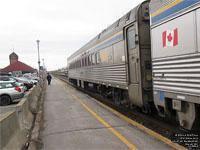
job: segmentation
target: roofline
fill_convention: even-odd
[[[104,32],[101,32],[98,34],[88,42],[85,44],[79,49],[70,55],[67,59],[67,60],[71,59],[83,51],[85,50],[82,50],[83,48],[94,40],[95,40],[98,35]],[[135,20],[133,20],[126,24],[124,24],[123,29],[125,25],[126,27],[127,25],[132,23],[133,21],[138,20],[137,16],[139,9],[141,6],[142,5],[147,2],[150,2],[150,0],[146,0],[142,2],[133,8],[129,11],[128,10],[128,14],[129,12],[135,10],[136,14],[135,12],[136,17],[135,15]],[[116,21],[120,20],[122,18],[127,15],[127,13],[121,17],[108,27],[104,30],[106,30],[109,29],[112,25],[116,23]]]

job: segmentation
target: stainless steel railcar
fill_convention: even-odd
[[[161,13],[165,11],[167,6],[177,2],[177,0],[166,0],[165,2],[157,0],[152,0],[150,7],[153,13],[150,21],[149,10],[149,3],[147,0],[133,9],[102,32],[76,52],[68,58],[69,80],[78,86],[85,88],[91,88],[111,98],[117,103],[128,105],[135,105],[141,107],[144,112],[150,112],[152,107],[156,107],[160,116],[176,117],[176,113],[180,123],[184,128],[189,129],[197,128],[199,119],[198,115],[200,102],[199,97],[199,52],[197,49],[193,54],[181,55],[185,53],[180,49],[185,47],[180,47],[174,50],[170,49],[163,52],[161,48],[157,46],[159,42],[165,42],[166,50],[171,43],[167,42],[162,36],[168,33],[167,29],[162,32],[160,31],[169,19],[169,17],[159,20],[157,18],[158,11],[163,8],[164,9]],[[189,91],[182,95],[177,95],[183,88],[177,92],[174,85],[178,86],[188,84],[184,81],[191,82],[184,89]],[[194,70],[191,74],[180,73],[179,68],[187,71],[188,72]],[[187,100],[182,100],[175,98],[176,96],[183,97],[183,96],[187,97]],[[172,75],[174,70],[177,76],[171,76],[170,78],[166,78],[166,75]],[[192,85],[193,93],[192,95],[189,89]],[[189,105],[187,109],[183,109],[185,105]],[[153,87],[152,84],[152,69],[153,71]],[[189,116],[193,116],[192,119],[187,119]],[[199,11],[194,10],[199,16]],[[183,51],[189,52],[186,48]],[[182,64],[184,60],[187,64]],[[185,65],[186,65],[186,69],[182,69]],[[175,36],[177,31],[172,34]],[[196,20],[188,20],[193,22]],[[150,30],[152,39],[150,37]],[[193,38],[188,41],[191,42]],[[171,23],[169,26],[173,26]]]
[[[149,2],[145,2],[133,9],[109,27],[103,31],[83,47],[68,58],[69,72],[69,77],[70,81],[75,82],[79,86],[81,86],[85,88],[89,86],[95,87],[99,92],[104,92],[108,96],[112,96],[116,102],[126,104],[130,103],[144,108],[145,111],[148,111],[149,105],[153,102],[152,95],[151,66],[151,56],[150,35],[149,12]]]
[[[165,116],[172,116],[177,117],[181,126],[187,129],[192,129],[199,128],[200,114],[200,0],[167,0],[163,1],[157,0],[152,0],[150,5],[151,15],[151,30],[152,52],[152,61],[153,83],[154,103],[160,115]]]

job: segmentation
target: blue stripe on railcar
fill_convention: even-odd
[[[176,5],[157,15],[154,17],[152,17],[152,23],[155,23],[173,14],[186,8],[190,6],[199,2],[200,2],[200,0],[184,0],[183,2],[179,3]]]
[[[119,35],[109,40],[94,48],[88,51],[88,53],[92,53],[102,48],[102,47],[110,45],[114,43],[118,40],[123,39],[123,34],[119,34]]]

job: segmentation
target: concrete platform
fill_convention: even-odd
[[[150,135],[138,128],[139,127],[134,126],[127,121],[121,118],[109,110],[103,107],[98,103],[88,96],[74,89],[63,82],[54,78],[52,81],[52,84],[47,87],[44,106],[44,129],[42,132],[43,149],[116,149],[146,149],[151,150],[170,149],[174,149],[174,148]]]

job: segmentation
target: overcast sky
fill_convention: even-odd
[[[40,58],[43,59],[48,70],[53,70],[67,66],[67,57],[80,48],[95,36],[137,5],[144,0],[2,0],[0,7],[0,68],[3,68],[9,65],[9,56],[13,51],[18,54],[19,60],[35,68],[38,68],[37,45],[35,40],[40,40]]]

